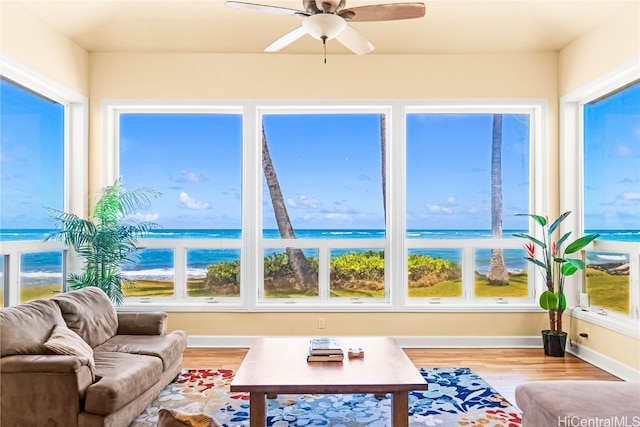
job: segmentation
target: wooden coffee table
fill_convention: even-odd
[[[392,393],[392,425],[396,427],[408,427],[408,391],[413,390],[428,390],[427,382],[393,338],[385,337],[337,337],[345,354],[344,362],[306,362],[309,345],[309,338],[260,338],[256,339],[245,357],[230,386],[232,392],[250,392],[250,427],[264,427],[266,423],[266,397],[271,398],[278,394],[339,394],[372,393],[378,395]],[[349,359],[346,352],[350,348],[362,348],[365,354],[364,358]]]

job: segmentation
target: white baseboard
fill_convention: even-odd
[[[567,345],[566,352],[572,354],[577,357],[626,381],[631,381],[636,382],[640,381],[640,371],[636,370],[629,366],[609,357],[580,344],[573,346]]]
[[[398,336],[394,338],[402,348],[542,348],[542,340],[540,336]],[[640,381],[640,372],[618,361],[589,348],[578,344],[573,347],[567,346],[567,352],[626,381]],[[188,336],[188,347],[199,348],[215,347],[224,348],[249,348],[256,337],[252,336]]]
[[[541,336],[515,336],[511,337],[497,336],[441,336],[426,336],[422,337],[406,336],[398,336],[394,337],[400,346],[406,348],[533,348],[542,347]],[[188,336],[188,347],[194,347],[249,348],[255,337],[251,336]]]

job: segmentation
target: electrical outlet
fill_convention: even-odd
[[[319,319],[318,317],[318,328],[321,329],[325,329],[326,327],[326,322],[324,317],[320,317]]]

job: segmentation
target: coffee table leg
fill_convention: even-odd
[[[393,392],[392,403],[392,427],[408,427],[409,423],[408,422],[409,417],[408,408],[408,391],[397,391]]]
[[[266,423],[266,407],[265,392],[250,392],[250,427],[265,427]]]

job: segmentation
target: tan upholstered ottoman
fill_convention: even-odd
[[[640,383],[634,382],[612,381],[566,381],[545,381],[533,382],[517,386],[515,392],[516,405],[523,411],[523,427],[602,426],[606,425],[617,426],[631,426],[640,425]]]

